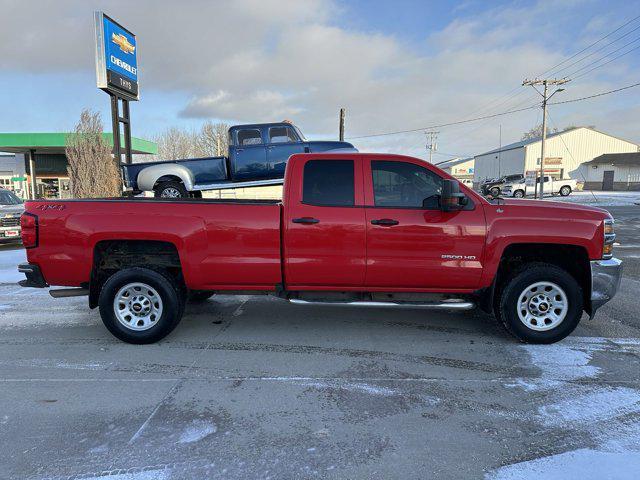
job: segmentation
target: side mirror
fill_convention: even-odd
[[[461,210],[468,203],[468,199],[464,194],[460,192],[459,186],[459,182],[455,180],[443,179],[442,193],[440,199],[440,207],[442,211],[447,212]]]

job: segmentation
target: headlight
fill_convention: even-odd
[[[614,219],[604,219],[604,234],[603,255],[602,259],[608,259],[612,258],[613,254],[613,245],[616,237],[614,229]]]

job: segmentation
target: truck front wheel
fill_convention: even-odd
[[[99,308],[101,317],[107,329],[119,339],[125,342],[135,344],[149,344],[160,340],[169,334],[181,320],[184,304],[184,299],[177,285],[167,276],[153,270],[145,268],[134,267],[122,270],[114,274],[104,283],[99,296]]]
[[[560,190],[560,192],[559,192],[561,196],[568,196],[571,192],[572,191],[570,186],[563,186]]]
[[[181,182],[174,181],[160,182],[154,189],[154,194],[156,198],[185,198],[189,197],[187,190]]]
[[[573,276],[555,265],[535,262],[527,264],[512,274],[498,291],[495,313],[498,319],[510,333],[524,343],[548,344],[561,340],[570,334],[577,326],[581,318],[583,309],[583,294],[580,286]]]

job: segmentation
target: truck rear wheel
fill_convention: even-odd
[[[99,308],[101,317],[107,329],[116,337],[125,342],[135,344],[149,344],[160,340],[169,334],[177,325],[181,319],[184,307],[184,298],[175,282],[170,277],[156,271],[145,268],[134,267],[119,271],[106,280],[101,290],[99,298]]]
[[[156,198],[188,198],[189,194],[184,186],[181,182],[174,181],[160,182],[154,189],[154,194]]]
[[[552,264],[540,263],[529,263],[511,275],[498,291],[495,312],[497,318],[511,334],[524,343],[548,344],[557,342],[569,335],[577,326],[581,318],[583,309],[583,297],[580,285],[568,272]]]
[[[515,191],[513,195],[516,198],[523,198],[525,195],[524,191],[520,189],[519,189]]]
[[[560,190],[560,192],[559,192],[561,196],[568,196],[571,192],[572,190],[570,186],[563,186]]]

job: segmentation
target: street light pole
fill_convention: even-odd
[[[564,90],[563,88],[558,88],[550,95],[548,95],[548,86],[553,85],[557,86],[562,85],[570,81],[570,79],[564,78],[562,79],[546,79],[524,80],[522,84],[532,86],[543,98],[542,106],[543,112],[543,118],[541,138],[541,146],[540,173],[539,182],[536,184],[534,192],[534,198],[543,199],[544,185],[544,171],[545,149],[547,126],[547,105],[549,100],[555,94]],[[540,92],[536,87],[536,85],[543,85],[543,92]]]

